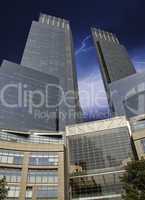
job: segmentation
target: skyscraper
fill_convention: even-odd
[[[0,69],[0,114],[1,112],[0,119],[0,128],[9,130],[26,132],[32,130],[57,131],[58,127],[58,123],[56,109],[53,105],[57,105],[59,100],[58,92],[58,88],[56,88],[52,85],[59,85],[58,78],[51,75],[46,74],[27,67],[21,66],[12,62],[4,61]],[[54,87],[48,87],[49,84]]]
[[[119,43],[118,38],[114,34],[96,29],[92,27],[92,33],[98,56],[100,65],[100,68],[105,87],[112,116],[120,116],[125,115],[129,118],[138,115],[145,114],[144,101],[145,103],[145,73],[137,73],[129,57],[126,49],[123,45]]]
[[[80,110],[78,94],[77,78],[74,59],[74,53],[72,37],[70,26],[68,21],[66,20],[50,16],[44,14],[40,14],[39,22],[33,21],[24,52],[22,59],[21,64],[28,67],[50,75],[56,76],[59,80],[60,99],[63,100],[59,106],[58,111],[60,116],[59,121],[59,130],[64,130],[66,124],[71,124],[77,122],[78,118],[77,119],[77,114]]]
[[[108,84],[126,77],[135,73],[136,73],[135,69],[132,63],[124,46],[120,44],[118,38],[114,35],[111,33],[92,28],[92,32],[94,41],[97,51],[98,56],[99,58],[100,66],[105,86],[106,88]]]

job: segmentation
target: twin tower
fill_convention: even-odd
[[[74,54],[72,35],[69,22],[66,20],[50,16],[44,14],[40,14],[39,22],[33,21],[28,37],[25,49],[22,58],[21,65],[16,64],[6,61],[4,61],[0,70],[0,89],[1,93],[0,112],[1,112],[0,127],[17,131],[25,131],[37,129],[38,130],[63,131],[66,125],[77,123],[83,120],[83,116],[79,101],[78,88]],[[144,114],[145,110],[141,104],[144,102],[140,99],[144,96],[144,90],[143,84],[145,81],[145,73],[137,73],[133,65],[130,60],[127,52],[123,45],[120,44],[116,36],[111,33],[92,28],[92,33],[98,56],[103,79],[112,116],[126,115],[128,117],[132,117],[137,115]]]

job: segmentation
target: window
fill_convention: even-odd
[[[29,164],[29,165],[40,166],[56,166],[58,165],[58,161],[59,157],[58,159],[58,154],[54,152],[36,152],[38,153],[33,153],[30,155]]]
[[[142,139],[141,142],[144,153],[145,153],[145,139]]]
[[[0,178],[4,177],[5,176],[6,177],[6,181],[9,183],[19,183],[21,180],[21,170],[20,169],[14,170],[16,169],[12,169],[4,168],[5,169],[0,169]]]
[[[57,186],[53,186],[49,187],[48,186],[44,186],[42,187],[38,187],[37,190],[36,194],[37,198],[37,200],[40,199],[46,199],[44,200],[49,199],[53,199],[58,197],[58,190]]]
[[[40,171],[36,170],[29,170],[28,175],[28,183],[44,183],[57,184],[58,182],[58,172],[55,170],[47,170],[43,171],[39,170]]]
[[[16,186],[9,186],[8,197],[10,198],[12,198],[17,197],[15,198],[19,197],[20,189],[20,187]]]
[[[27,199],[32,198],[32,187],[27,187],[26,190],[26,198],[29,198]]]
[[[0,149],[0,163],[10,164],[21,165],[23,160],[24,155],[22,153],[15,151],[6,150]]]

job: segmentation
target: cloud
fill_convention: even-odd
[[[108,105],[106,95],[103,84],[100,73],[99,74],[95,71],[88,76],[88,77],[81,80],[78,85],[79,85],[80,100],[82,108],[85,113],[88,112],[94,112],[96,113],[102,110],[107,109]]]
[[[145,64],[145,61],[133,61],[136,63],[141,64]]]
[[[90,45],[90,47],[88,43],[90,42],[91,36],[92,35],[89,35],[87,36],[83,39],[81,43],[81,47],[76,50],[75,55],[77,56],[81,53],[86,52],[92,49],[93,47],[94,49],[94,47]]]
[[[144,70],[145,70],[145,61],[138,60],[134,59],[132,59],[134,65],[137,71],[140,72]]]
[[[80,78],[78,82],[79,90],[79,94],[81,106],[83,110],[85,120],[92,120],[103,119],[109,116],[108,114],[109,112],[107,99],[106,94],[104,87],[99,69],[98,63],[96,59],[96,55],[94,50],[93,52],[94,47],[92,43],[91,36],[90,34],[83,39],[81,43],[80,48],[76,49],[75,55],[77,56],[77,60],[78,68],[81,69],[80,72]]]

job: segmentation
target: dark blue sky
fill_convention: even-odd
[[[141,70],[145,69],[145,0],[66,0],[12,0],[14,1],[6,0],[0,1],[0,24],[1,28],[0,35],[0,60],[6,59],[15,62],[20,62],[21,57],[32,20],[37,20],[40,12],[68,19],[71,23],[74,38],[76,53],[77,70],[79,82],[79,87],[81,91],[81,103],[85,112],[87,113],[91,113],[91,117],[93,118],[92,114],[95,114],[94,118],[99,118],[106,117],[107,109],[107,103],[97,61],[96,54],[90,34],[90,27],[95,27],[113,32],[118,36],[120,41],[127,47],[131,58],[137,70]],[[86,95],[86,91],[91,99],[85,99]]]

